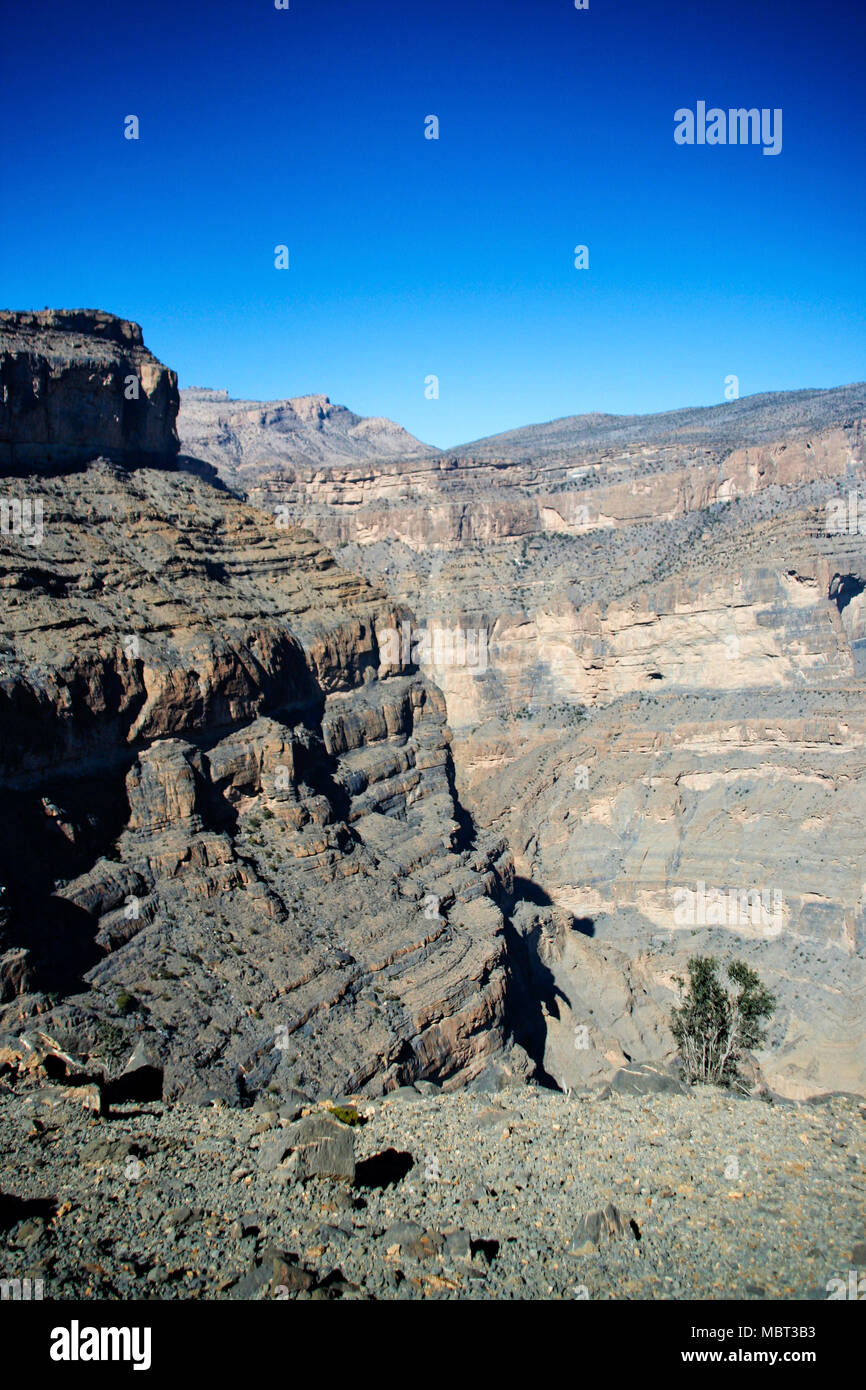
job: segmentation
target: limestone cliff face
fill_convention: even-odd
[[[672,519],[721,503],[751,497],[774,488],[794,488],[819,479],[843,478],[862,438],[863,403],[836,424],[821,425],[792,437],[735,448],[684,445],[669,441],[580,450],[567,459],[489,459],[461,453],[415,458],[407,451],[402,457],[349,467],[339,458],[325,458],[320,466],[268,467],[264,458],[253,476],[231,475],[257,504],[267,508],[285,504],[329,544],[400,542],[415,549],[479,545],[545,534],[582,536],[612,528]],[[193,431],[186,406],[181,415],[181,430],[202,449],[204,442]]]
[[[0,857],[0,1033],[38,1022],[82,1056],[111,1070],[140,1042],[165,1070],[166,1094],[214,1092],[229,1099],[299,1084],[315,1094],[384,1089],[421,1076],[456,1086],[476,1075],[510,1038],[508,957],[502,912],[513,874],[502,838],[472,835],[457,800],[443,697],[411,663],[383,664],[380,638],[406,615],[380,588],[341,569],[311,533],[257,510],[185,472],[125,465],[112,456],[80,464],[38,471],[8,479],[3,494],[25,495],[41,517],[39,535],[9,526],[0,537],[0,763],[3,811]],[[109,320],[95,325],[86,372],[88,402],[56,444],[75,450],[84,415],[109,429],[116,374],[143,357],[137,328]],[[28,362],[59,412],[71,378],[55,372],[58,327],[78,332],[63,315],[20,326]],[[16,455],[37,442],[13,375],[7,409]],[[153,379],[170,400],[173,382],[160,366]],[[104,342],[107,362],[93,369]]]
[[[25,374],[4,400],[12,463],[0,547],[0,770],[5,818],[0,854],[0,1030],[42,1015],[83,1053],[114,1056],[142,1036],[165,1067],[168,1094],[207,1088],[234,1098],[266,1086],[377,1091],[416,1076],[461,1085],[518,1036],[564,1087],[608,1077],[625,1059],[669,1059],[675,979],[693,952],[748,959],[780,998],[761,1068],[774,1089],[798,1099],[834,1088],[866,1092],[866,903],[860,865],[865,786],[866,523],[863,398],[857,387],[640,422],[591,417],[480,444],[473,453],[370,459],[382,422],[352,423],[322,397],[263,405],[194,397],[201,450],[236,488],[245,480],[224,461],[237,444],[255,508],[191,475],[87,458],[79,421],[65,447],[79,472],[66,476],[33,437],[28,378],[76,382],[75,351],[120,358],[142,351],[134,326],[90,315],[89,348],[57,349],[69,322],[15,326],[10,361]],[[419,622],[483,636],[483,662],[393,648],[392,635]],[[108,429],[117,377],[90,370],[85,382],[95,423]],[[29,502],[28,525],[5,524],[14,499]],[[266,452],[279,436],[287,452],[272,469]],[[154,399],[173,388],[156,363]],[[829,527],[842,499],[849,525]]]
[[[621,1057],[663,1056],[673,1048],[666,1024],[675,978],[695,952],[748,959],[780,999],[769,1047],[760,1062],[772,1087],[797,1099],[834,1088],[862,1091],[866,1060],[866,895],[858,846],[866,789],[866,739],[860,690],[842,687],[833,701],[805,694],[799,713],[782,690],[774,694],[667,697],[650,705],[629,701],[613,703],[569,736],[548,729],[546,739],[529,734],[519,755],[491,737],[464,750],[469,763],[464,791],[472,807],[493,807],[487,788],[499,787],[496,825],[510,840],[518,875],[544,887],[552,906],[536,911],[542,959],[557,983],[557,1002],[547,1023],[547,1068],[570,1085],[603,1075]]]
[[[76,464],[104,453],[117,460],[161,462],[174,458],[178,451],[176,419],[179,401],[176,376],[144,347],[140,326],[96,310],[46,310],[37,312],[0,312],[0,473]]]

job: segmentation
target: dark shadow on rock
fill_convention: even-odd
[[[233,491],[221,478],[216,468],[211,464],[204,460],[181,453],[177,456],[176,467],[177,471],[189,473],[221,492],[236,496],[242,495]]]
[[[414,1158],[407,1152],[399,1152],[391,1147],[384,1151],[356,1164],[355,1183],[356,1187],[362,1187],[383,1189],[401,1181],[414,1166]]]
[[[227,582],[228,578],[228,573],[224,564],[219,562],[208,559],[204,559],[202,565],[205,576],[209,581],[223,584]]]
[[[454,807],[454,818],[458,825],[454,847],[457,852],[461,852],[474,849],[476,845],[476,829],[472,816],[461,803],[456,784],[455,770],[453,760],[449,751],[445,766],[446,776]]]
[[[572,919],[572,930],[590,938],[594,937],[596,933],[594,918],[588,917],[576,917]]]
[[[53,1198],[23,1198],[10,1194],[0,1193],[0,1230],[5,1231],[9,1230],[24,1219],[38,1217],[48,1220],[53,1218],[58,1208],[58,1200]]]
[[[338,768],[337,759],[327,751],[320,723],[315,731],[297,729],[293,749],[295,780],[297,784],[307,784],[316,794],[324,796],[332,807],[335,820],[348,823],[351,807],[351,798],[345,784],[336,777]],[[322,700],[322,713],[325,706]]]
[[[105,1083],[102,1088],[105,1101],[109,1104],[123,1104],[131,1102],[147,1103],[161,1101],[163,1097],[163,1069],[153,1066],[142,1066]]]
[[[852,599],[859,596],[866,587],[864,580],[857,575],[849,573],[843,574],[837,574],[833,576],[829,588],[829,597],[836,605],[838,610],[841,614]]]
[[[55,882],[69,881],[85,871],[103,854],[109,854],[119,826],[118,807],[125,804],[120,777],[104,774],[99,778],[50,785],[50,799],[42,800],[43,787],[29,792],[5,790],[6,815],[0,845],[0,881],[6,886],[4,940],[30,952],[30,988],[62,996],[84,988],[84,975],[105,956],[96,942],[97,919],[82,908],[52,893]]]
[[[38,924],[29,939],[20,942],[32,951],[35,980],[39,989],[62,997],[86,989],[85,976],[90,969],[105,958],[105,952],[95,942],[97,919],[80,907],[61,898],[34,893],[32,901],[33,915]]]
[[[62,1057],[49,1052],[42,1062],[42,1066],[47,1076],[50,1080],[74,1086],[90,1084],[95,1081],[99,1081],[103,1078],[81,1072],[69,1067],[67,1063]]]
[[[552,906],[552,900],[545,890],[532,880],[518,875],[514,877],[513,898],[514,902],[524,901],[536,906]]]
[[[29,477],[51,478],[74,475],[88,471],[95,463],[108,464],[130,472],[140,468],[168,472],[180,472],[179,457],[172,451],[146,452],[138,448],[108,447],[101,449],[86,445],[49,443],[37,444],[10,443],[0,440],[0,478]],[[204,470],[212,466],[194,458],[190,463],[199,464]],[[193,467],[182,471],[196,472]]]
[[[543,1062],[547,1031],[546,1016],[559,1017],[559,999],[567,1003],[566,995],[556,986],[553,974],[541,960],[538,948],[542,925],[537,921],[528,933],[517,931],[509,914],[520,902],[539,907],[553,906],[552,899],[542,887],[531,879],[516,874],[513,882],[511,898],[506,905],[506,924],[504,930],[510,966],[510,985],[506,1012],[509,1030],[515,1041],[523,1047],[535,1065],[534,1081],[547,1088],[560,1091],[558,1083],[546,1070]]]
[[[557,988],[553,975],[539,958],[538,943],[541,927],[537,926],[528,935],[518,932],[510,918],[506,918],[503,931],[507,947],[509,976],[505,1023],[509,1034],[526,1052],[535,1065],[534,1080],[548,1089],[560,1090],[558,1083],[544,1068],[544,1056],[547,1030],[545,1012],[558,1017],[558,999],[566,1000],[566,996]]]

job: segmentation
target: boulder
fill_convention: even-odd
[[[687,1088],[683,1082],[664,1067],[648,1063],[633,1063],[617,1071],[610,1084],[611,1090],[618,1093],[643,1096],[662,1093],[675,1094],[686,1094]]]
[[[626,1218],[613,1203],[608,1203],[604,1208],[581,1216],[580,1220],[570,1247],[570,1252],[574,1254],[585,1254],[598,1250],[602,1245],[629,1235],[637,1238],[635,1225]]]
[[[271,1157],[282,1144],[284,1152],[291,1151],[290,1164],[294,1177],[299,1180],[322,1177],[334,1178],[352,1182],[355,1176],[355,1160],[353,1130],[327,1114],[313,1113],[286,1127],[279,1138],[269,1145]]]

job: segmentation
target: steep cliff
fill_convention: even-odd
[[[39,1024],[90,1065],[113,1073],[137,1044],[164,1072],[166,1094],[218,1092],[231,1100],[265,1087],[378,1092],[415,1077],[456,1085],[476,1075],[508,1040],[508,960],[499,902],[508,894],[512,868],[502,841],[473,836],[457,801],[443,698],[411,664],[381,663],[381,638],[405,617],[381,589],[343,571],[311,534],[251,508],[187,473],[121,464],[139,449],[138,425],[121,421],[118,449],[69,474],[58,469],[9,480],[3,489],[40,516],[40,532],[11,525],[0,538],[0,780],[3,796],[0,1032]],[[115,365],[94,383],[92,338],[140,355],[140,330],[101,315],[77,326],[84,346],[66,376],[89,383],[89,418],[112,419]],[[28,359],[45,381],[65,351],[69,315],[29,325]],[[14,449],[35,443],[14,393],[9,407]],[[174,409],[169,391],[162,441],[172,438]],[[154,376],[168,392],[169,375],[160,367]]]
[[[172,459],[178,452],[176,420],[179,399],[176,374],[162,365],[144,346],[140,326],[97,310],[47,310],[36,312],[0,311],[0,474],[72,465],[106,454],[117,460],[160,462]]]

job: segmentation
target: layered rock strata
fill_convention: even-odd
[[[383,663],[379,637],[407,617],[382,589],[346,572],[309,532],[264,514],[185,472],[126,466],[114,457],[47,472],[34,454],[34,472],[3,484],[42,518],[39,536],[13,525],[0,536],[0,780],[3,796],[0,1030],[14,1033],[37,1024],[82,1062],[112,1077],[137,1043],[163,1075],[166,1095],[218,1093],[233,1101],[267,1087],[379,1092],[416,1076],[455,1086],[477,1074],[510,1040],[508,956],[500,903],[508,900],[512,866],[502,840],[474,836],[457,801],[443,698],[412,663]],[[135,348],[141,333],[96,315],[79,370],[90,374],[90,337]],[[40,322],[45,379],[64,348],[70,315]],[[129,457],[140,448],[135,424],[121,434],[117,452]],[[101,397],[90,381],[97,419],[114,398],[111,384]]]
[[[0,474],[79,464],[104,453],[119,461],[162,463],[178,455],[176,420],[179,399],[176,374],[157,360],[145,347],[139,325],[97,310],[47,310],[35,312],[0,311]]]

